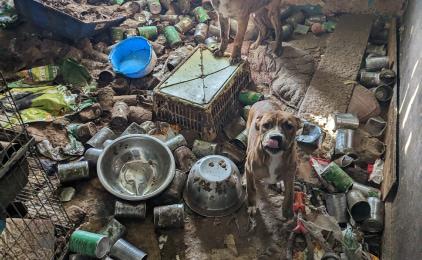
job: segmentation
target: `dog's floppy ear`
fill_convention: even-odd
[[[256,131],[259,131],[260,127],[260,122],[263,117],[264,116],[260,115],[255,119],[255,127]]]

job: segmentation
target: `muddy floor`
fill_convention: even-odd
[[[149,254],[149,259],[283,259],[285,255],[286,243],[292,227],[282,216],[281,208],[283,197],[281,190],[274,189],[258,184],[259,203],[259,212],[254,218],[250,218],[244,205],[238,212],[229,216],[218,218],[205,218],[193,213],[186,207],[185,229],[161,230],[155,230],[153,222],[152,203],[147,204],[147,219],[143,221],[121,221],[127,228],[126,239]],[[268,93],[275,93],[287,101],[286,110],[297,113],[297,108],[303,98],[316,67],[326,47],[326,40],[328,36],[317,37],[309,35],[297,38],[285,44],[286,48],[282,57],[274,58],[271,52],[267,46],[261,46],[258,50],[250,52],[250,59],[253,79],[261,92]],[[87,213],[82,226],[85,230],[99,231],[113,215],[115,198],[104,190],[97,178],[75,186],[77,195],[69,202],[65,204],[66,209],[77,205]],[[310,175],[311,169],[309,163],[309,151],[301,150],[301,162],[299,168],[298,179],[311,183],[316,183],[316,179]],[[299,79],[290,81],[294,85],[284,86],[274,86],[273,82],[289,79]],[[268,85],[273,85],[272,90]]]

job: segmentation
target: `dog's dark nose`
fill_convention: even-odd
[[[283,135],[276,134],[278,135],[272,135],[271,134],[270,139],[277,141],[279,144],[280,145],[283,143],[284,139]]]

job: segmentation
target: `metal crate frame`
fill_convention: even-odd
[[[238,96],[242,88],[250,83],[250,72],[248,63],[244,62],[240,65],[229,79],[225,82],[224,87],[213,99],[211,102],[203,106],[188,102],[179,98],[160,92],[161,85],[168,79],[196,52],[198,48],[206,48],[200,45],[182,62],[155,88],[153,97],[154,101],[153,110],[156,119],[179,124],[185,127],[193,130],[199,133],[202,139],[209,141],[213,141],[227,120],[234,118],[239,105]]]
[[[74,227],[57,195],[57,189],[59,181],[56,175],[49,176],[44,169],[35,146],[34,138],[30,137],[17,110],[12,95],[8,90],[6,82],[0,72],[2,81],[4,85],[0,93],[5,97],[1,100],[9,105],[7,111],[4,106],[0,106],[0,142],[1,146],[0,153],[1,166],[0,171],[0,185],[11,188],[10,196],[0,199],[0,218],[6,226],[0,229],[0,259],[63,259],[67,252],[67,242]]]

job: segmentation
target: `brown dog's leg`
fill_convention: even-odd
[[[233,50],[231,56],[230,60],[230,64],[236,64],[240,62],[241,60],[241,50],[244,38],[249,20],[249,13],[248,15],[243,17],[239,19],[238,24],[238,29],[234,42]]]
[[[257,40],[252,44],[250,48],[253,49],[255,49],[259,47],[262,43],[262,42],[267,35],[267,27],[264,22],[263,20],[267,14],[266,10],[264,7],[263,9],[256,13],[255,14],[253,18],[254,20],[254,22],[258,29],[259,33]]]
[[[294,191],[294,174],[291,174],[291,176],[286,176],[284,180],[285,192],[283,204],[283,217],[290,219],[293,217],[293,211]]]
[[[229,37],[230,26],[229,25],[229,19],[224,17],[221,15],[219,15],[220,31],[220,45],[219,49],[216,50],[214,54],[217,56],[222,57],[224,54],[228,45]]]
[[[278,6],[274,6],[270,8],[269,13],[270,19],[272,24],[274,28],[276,37],[275,42],[276,45],[274,51],[277,56],[281,56],[283,51],[282,44],[282,30],[281,23],[279,18],[279,14],[280,15]]]
[[[248,213],[251,215],[255,215],[257,210],[256,201],[256,186],[254,177],[252,172],[247,166],[246,169],[245,173],[246,175],[248,203]]]

